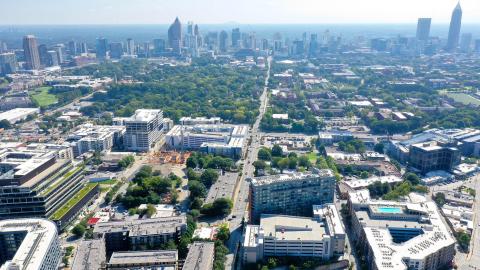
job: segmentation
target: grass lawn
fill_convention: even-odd
[[[50,88],[52,87],[43,87],[36,89],[31,95],[31,97],[38,106],[43,107],[47,107],[58,102],[58,98],[54,95],[49,93]]]
[[[55,212],[50,218],[50,219],[55,220],[60,220],[64,215],[70,211],[70,209],[80,202],[89,192],[98,186],[98,183],[89,183],[84,187],[75,195],[64,205]]]
[[[317,158],[317,153],[313,152],[309,152],[311,153],[307,153],[307,156],[309,160],[312,164],[316,164]]]
[[[56,182],[52,185],[43,191],[42,192],[41,194],[47,194],[49,193],[56,188],[69,179],[69,177],[76,173],[84,168],[83,166],[79,166],[81,167],[77,167],[70,171],[65,174],[60,180]]]
[[[451,98],[457,102],[467,105],[473,104],[472,105],[480,106],[480,100],[472,96],[465,93],[450,93],[446,92],[445,95]]]
[[[111,180],[107,180],[98,182],[99,184],[104,185],[114,185],[118,182],[117,181],[116,179],[109,179]]]

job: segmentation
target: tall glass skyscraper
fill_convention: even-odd
[[[449,51],[453,51],[457,48],[459,43],[461,26],[462,16],[462,10],[459,2],[453,11],[450,25],[448,39],[446,49]]]
[[[40,67],[40,60],[38,48],[37,43],[37,39],[32,35],[28,35],[24,37],[23,42],[23,46],[26,64],[26,68],[30,70],[38,70]]]
[[[168,30],[168,40],[170,48],[172,48],[173,52],[178,54],[181,53],[182,41],[182,27],[181,23],[177,17],[174,22],[170,27]]]
[[[417,40],[425,41],[429,39],[431,23],[431,18],[419,18],[418,21],[417,25],[417,29],[416,36]]]

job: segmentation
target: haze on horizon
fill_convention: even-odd
[[[419,17],[431,17],[434,24],[448,23],[453,9],[458,0],[308,0],[159,0],[60,0],[2,0],[0,12],[0,25],[48,24],[52,25],[71,24],[170,24],[177,15],[183,22],[192,21],[202,24],[219,24],[233,22],[243,24],[276,24],[353,23],[415,23]],[[462,0],[463,18],[464,23],[480,23],[480,5],[477,0]]]

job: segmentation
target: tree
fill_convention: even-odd
[[[272,147],[271,155],[274,157],[282,157],[283,155],[283,150],[281,146],[276,144]]]
[[[456,238],[460,246],[465,249],[468,250],[470,243],[471,239],[470,235],[463,231],[460,231],[456,233]]]
[[[255,175],[258,175],[258,172],[261,170],[265,170],[266,166],[267,168],[267,163],[266,165],[265,161],[261,160],[256,160],[258,161],[253,162],[253,166],[255,167]]]
[[[198,166],[198,162],[196,158],[192,156],[187,159],[186,164],[187,168],[196,168]]]
[[[228,224],[223,223],[225,224],[220,225],[217,231],[216,238],[221,241],[225,242],[226,241],[230,238],[230,231],[228,225]]]
[[[288,168],[292,170],[296,169],[297,168],[298,160],[296,157],[293,156],[288,158]]]
[[[230,199],[226,198],[218,198],[220,199],[216,199],[213,203],[204,205],[201,210],[201,213],[210,216],[226,216],[230,214],[231,210],[233,207],[233,203]]]
[[[413,185],[417,185],[420,184],[421,181],[419,177],[414,173],[409,172],[404,175],[404,179],[409,182]]]
[[[151,177],[153,173],[153,171],[152,167],[148,166],[143,166],[139,171],[134,179],[139,180],[146,178]]]
[[[374,151],[381,154],[384,154],[384,144],[382,143],[377,143],[374,147]]]
[[[135,160],[134,156],[130,155],[128,155],[120,160],[118,164],[120,167],[124,169],[130,167],[135,161]]]
[[[437,193],[436,193],[434,197],[434,200],[440,208],[441,207],[446,203],[446,198],[444,193],[440,192],[439,192]]]
[[[369,173],[366,171],[362,171],[360,174],[360,178],[365,179],[367,179],[369,177]]]
[[[145,211],[145,215],[150,218],[157,213],[157,211],[154,205],[150,204],[148,204],[146,209]]]
[[[282,174],[284,170],[284,169],[288,168],[289,164],[289,160],[288,158],[285,158],[281,159],[278,163],[278,167],[280,170]]]
[[[0,129],[10,129],[12,128],[12,124],[7,120],[1,120],[0,123]]]
[[[196,180],[198,181],[200,177],[199,176],[192,168],[188,168],[186,172],[187,179],[190,181],[192,180]]]
[[[311,163],[308,157],[309,156],[303,155],[299,157],[298,162],[298,166],[304,167],[306,168],[310,168],[312,164]]]
[[[211,169],[207,169],[201,174],[200,179],[200,180],[206,187],[210,187],[212,185],[218,180],[219,176],[218,172],[215,170]]]
[[[193,200],[193,198],[205,197],[206,193],[206,188],[204,184],[198,181],[191,180],[193,181],[189,181],[188,186],[190,192],[190,196]]]
[[[80,238],[81,237],[85,234],[86,228],[83,224],[80,223],[78,224],[73,228],[71,232],[76,236]]]
[[[262,147],[259,151],[257,157],[258,155],[258,159],[266,161],[270,161],[272,157],[272,154],[270,149]]]

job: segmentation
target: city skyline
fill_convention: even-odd
[[[432,24],[450,22],[451,11],[459,1],[453,0],[436,1],[432,0],[417,1],[409,0],[396,2],[375,0],[358,1],[342,0],[332,3],[323,1],[303,0],[296,0],[264,1],[260,3],[249,0],[238,2],[215,0],[208,2],[208,12],[197,12],[205,8],[205,3],[200,1],[184,0],[174,2],[170,1],[140,0],[133,4],[125,0],[114,1],[110,0],[96,1],[88,0],[83,3],[85,8],[80,12],[76,2],[69,0],[63,2],[61,7],[52,0],[43,1],[39,4],[31,0],[21,0],[24,4],[9,2],[2,4],[4,8],[0,12],[0,25],[59,24],[170,24],[177,16],[181,19],[187,18],[201,24],[220,24],[227,23],[250,24],[286,24],[319,23],[385,23],[413,23],[420,17],[432,18]],[[464,23],[480,23],[480,7],[475,0],[464,0],[460,2],[464,10]],[[19,11],[26,16],[15,16]]]

